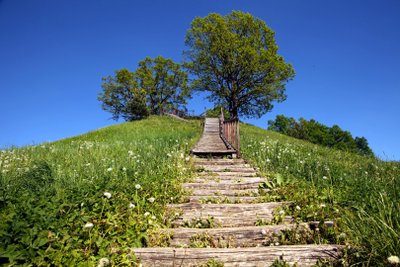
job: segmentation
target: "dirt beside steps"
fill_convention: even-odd
[[[305,239],[313,235],[316,223],[294,223],[291,217],[286,217],[277,223],[275,219],[276,210],[290,204],[286,202],[280,202],[260,203],[258,196],[258,185],[265,179],[258,175],[257,170],[253,168],[242,159],[215,159],[194,158],[194,165],[199,171],[193,182],[184,184],[185,188],[191,193],[186,202],[181,204],[170,205],[169,209],[180,212],[172,224],[173,228],[159,230],[157,234],[166,247],[153,247],[132,249],[142,266],[271,266],[276,260],[284,261],[288,264],[298,266],[313,266],[320,260],[333,261],[341,256],[341,247],[337,245],[318,245],[307,242],[291,245],[278,244],[279,238],[286,235],[299,236]]]

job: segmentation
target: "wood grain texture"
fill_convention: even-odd
[[[286,224],[262,226],[233,227],[221,228],[200,229],[188,228],[183,228],[167,229],[163,231],[173,236],[170,241],[170,246],[176,247],[180,247],[191,244],[191,242],[201,239],[206,239],[209,243],[210,247],[222,248],[233,247],[251,247],[269,245],[273,238],[280,235],[283,231],[295,231],[304,233],[305,232],[311,233],[310,226],[306,222],[301,224]]]
[[[143,248],[133,249],[133,251],[144,267],[149,266],[195,266],[201,263],[206,263],[210,258],[223,263],[225,267],[235,266],[246,267],[270,266],[276,260],[283,260],[292,265],[297,263],[297,266],[313,266],[319,258],[331,259],[332,260],[340,257],[340,246],[334,245],[297,245],[293,246],[254,247],[248,248],[228,248],[224,249],[206,248]]]

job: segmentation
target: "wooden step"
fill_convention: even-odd
[[[212,248],[136,248],[132,249],[138,259],[143,267],[158,266],[195,266],[202,263],[206,263],[210,259],[214,259],[215,261],[224,263],[224,267],[237,266],[249,267],[252,266],[269,266],[276,260],[281,260],[285,261],[289,264],[293,265],[297,263],[297,266],[314,266],[319,259],[333,260],[340,257],[342,247],[337,245],[297,245],[295,246],[279,246],[265,247],[243,248],[224,248],[220,249]]]
[[[230,165],[243,164],[247,163],[242,159],[208,159],[198,158],[194,158],[193,161],[196,164],[216,165]]]
[[[253,168],[249,167],[238,167],[234,165],[221,166],[215,165],[202,165],[202,166],[197,168],[197,171],[200,172],[204,171],[207,172],[256,172],[257,170]]]
[[[253,167],[249,164],[245,163],[225,164],[212,164],[212,162],[208,163],[207,162],[203,163],[194,162],[193,165],[197,168],[205,167],[226,168],[251,168]]]
[[[196,178],[192,181],[195,183],[227,183],[231,184],[240,183],[261,183],[265,181],[265,178],[261,177],[232,177],[226,176],[222,177],[208,176],[203,176],[200,178]]]
[[[249,204],[245,203],[241,204],[207,204],[189,203],[170,205],[168,207],[181,210],[184,213],[174,220],[173,224],[176,228],[178,226],[195,227],[204,227],[204,225],[212,224],[212,227],[228,227],[251,226],[255,226],[260,220],[264,223],[270,222],[273,218],[274,214],[274,210],[288,204],[283,202],[272,202],[268,203],[259,203]]]
[[[225,196],[190,196],[186,199],[191,202],[196,203],[229,203],[233,204],[238,203],[260,203],[260,199],[257,197],[245,197]]]
[[[261,182],[257,181],[255,182],[251,182],[231,183],[227,182],[211,183],[203,183],[205,182],[199,183],[187,183],[183,184],[183,187],[187,189],[227,189],[225,190],[232,189],[257,189],[260,183]]]
[[[212,176],[219,177],[229,176],[232,177],[256,177],[258,173],[253,170],[252,172],[220,172],[216,173],[214,172]],[[210,173],[208,172],[200,172],[196,174],[199,176],[210,176]]]
[[[262,226],[232,227],[228,228],[192,229],[194,228],[182,228],[164,229],[159,232],[160,236],[173,236],[169,241],[169,246],[178,247],[196,247],[200,245],[204,247],[226,248],[231,247],[247,247],[264,246],[272,244],[275,244],[276,240],[280,240],[281,234],[285,231],[291,231],[303,235],[307,234],[311,235],[313,231],[311,231],[308,223],[304,223],[300,224],[286,224]]]
[[[208,196],[212,195],[217,196],[239,197],[250,196],[258,196],[258,189],[250,189],[238,190],[218,189],[220,190],[212,189],[191,189],[191,195],[196,196]]]

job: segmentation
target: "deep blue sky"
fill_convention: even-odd
[[[246,121],[265,128],[269,119],[273,119],[278,114],[295,117],[313,118],[327,125],[337,124],[355,136],[365,136],[376,154],[385,159],[400,160],[400,44],[400,1],[339,0],[334,1],[262,0],[179,1],[65,0],[0,0],[0,147],[18,146],[55,140],[79,134],[115,123],[101,108],[96,98],[100,91],[101,77],[112,74],[115,70],[125,67],[135,71],[138,61],[147,56],[153,57],[161,55],[181,62],[185,35],[193,18],[213,12],[226,14],[233,10],[246,11],[263,20],[275,31],[279,52],[296,69],[296,78],[287,85],[288,100],[276,105],[274,109],[260,119]],[[199,113],[211,105],[198,96],[191,100],[189,108]]]

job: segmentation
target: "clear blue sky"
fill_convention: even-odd
[[[275,31],[280,54],[296,69],[296,78],[287,85],[288,100],[275,106],[274,110],[259,119],[246,120],[265,129],[268,119],[273,119],[278,114],[295,117],[313,118],[327,125],[337,124],[355,136],[365,136],[376,154],[385,159],[400,161],[400,1],[339,0],[334,1],[262,0],[179,1],[65,0],[0,0],[0,147],[18,146],[56,140],[82,133],[115,123],[101,108],[96,98],[100,91],[101,77],[112,74],[116,69],[125,68],[135,70],[138,61],[147,56],[153,57],[161,55],[181,62],[185,35],[193,18],[213,12],[226,14],[233,10],[246,11],[263,20]],[[211,104],[196,95],[188,107],[200,113]]]

